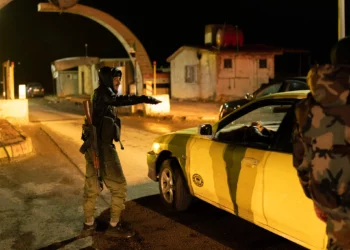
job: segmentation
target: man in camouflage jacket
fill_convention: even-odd
[[[297,104],[295,111],[296,121],[294,132],[294,142],[293,163],[306,196],[313,200],[317,216],[327,223],[326,230],[328,237],[327,249],[334,250],[343,250],[350,249],[350,52],[350,38],[345,38],[337,43],[331,54],[332,64],[314,67],[308,72],[307,80],[310,92],[306,99]]]

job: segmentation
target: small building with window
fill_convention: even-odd
[[[129,58],[109,58],[87,57],[72,57],[70,58],[65,58],[54,61],[51,66],[55,94],[60,97],[63,97],[75,95],[91,95],[94,89],[98,87],[98,69],[103,66],[118,67],[123,73],[122,81],[120,87],[120,93],[127,94],[132,93],[131,87],[134,82],[134,77],[133,64]]]
[[[179,99],[224,101],[228,100],[241,99],[247,93],[252,93],[261,86],[262,83],[267,83],[275,77],[275,55],[283,55],[283,49],[261,45],[245,45],[238,48],[226,48],[218,49],[214,47],[205,47],[183,46],[171,55],[167,60],[170,64],[171,78],[171,88],[172,98]]]

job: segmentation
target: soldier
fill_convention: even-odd
[[[297,104],[295,111],[296,121],[294,132],[294,141],[293,164],[297,171],[300,182],[307,197],[313,200],[317,216],[327,224],[326,231],[328,238],[327,250],[343,250],[350,249],[350,114],[350,38],[348,37],[339,41],[333,48],[331,54],[331,65],[316,66],[309,71],[307,78],[308,85],[311,90],[306,99]]]
[[[133,105],[141,103],[154,104],[161,103],[153,97],[143,96],[117,95],[122,75],[121,71],[115,68],[104,67],[99,70],[99,87],[95,89],[92,98],[92,122],[96,129],[97,144],[100,162],[101,182],[103,181],[105,185],[111,192],[111,206],[110,223],[106,233],[108,235],[123,238],[128,238],[133,236],[134,232],[123,228],[120,222],[120,216],[125,207],[125,202],[127,189],[127,185],[119,158],[112,140],[119,141],[119,133],[121,126],[120,120],[114,111],[114,107]],[[86,175],[84,191],[84,202],[83,206],[85,219],[82,232],[82,236],[86,236],[92,233],[96,228],[96,223],[94,218],[94,214],[96,199],[100,192],[99,186],[103,187],[103,183],[100,183],[95,170],[91,150],[88,146],[85,150],[80,150],[85,154],[86,164]],[[88,126],[84,126],[82,138],[86,144],[92,132]]]

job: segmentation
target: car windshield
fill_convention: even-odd
[[[271,94],[277,93],[279,90],[282,84],[283,83],[277,83],[273,84],[263,89],[257,93],[256,93],[254,97],[257,98]]]
[[[30,83],[26,86],[30,87],[35,88],[42,88],[42,85],[39,83]]]

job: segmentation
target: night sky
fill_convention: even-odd
[[[328,62],[330,48],[337,40],[337,0],[322,1],[312,0],[255,0],[207,1],[192,1],[158,1],[129,1],[101,0],[82,0],[78,3],[95,7],[110,14],[126,25],[142,42],[152,61],[156,60],[158,64],[166,66],[166,58],[183,45],[204,45],[204,28],[206,24],[230,24],[237,25],[244,31],[245,43],[273,45],[282,47],[307,49],[311,51],[313,60],[321,63]],[[30,0],[15,0],[0,10],[0,63],[8,59],[16,63],[16,84],[31,81],[41,81],[49,93],[52,88],[52,79],[50,67],[50,62],[62,58],[86,55],[84,43],[88,43],[88,55],[104,58],[127,57],[126,52],[118,40],[106,29],[89,19],[69,14],[47,13],[37,12],[37,4],[44,1]]]

